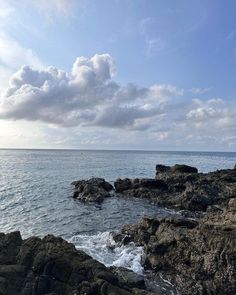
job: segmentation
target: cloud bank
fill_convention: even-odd
[[[77,126],[81,125],[86,126],[98,126],[118,128],[122,127],[142,129],[148,124],[148,119],[161,117],[165,112],[167,106],[171,98],[175,97],[182,96],[183,90],[177,88],[169,85],[154,85],[148,88],[140,87],[133,84],[129,84],[125,86],[121,86],[111,78],[115,75],[115,62],[109,54],[97,54],[90,58],[82,57],[77,58],[72,67],[71,73],[69,74],[62,70],[53,67],[49,67],[44,70],[36,70],[29,66],[22,66],[10,79],[9,86],[4,93],[1,99],[0,110],[0,118],[17,120],[21,119],[51,123],[65,127]]]
[[[203,147],[212,146],[227,146],[232,149],[236,146],[236,108],[234,102],[227,102],[221,98],[192,98],[193,95],[206,95],[207,91],[199,89],[189,90],[180,89],[172,85],[160,85],[156,84],[149,87],[141,87],[134,84],[120,85],[115,79],[116,68],[114,59],[108,54],[97,54],[90,58],[78,57],[75,61],[69,73],[51,66],[40,70],[29,66],[23,66],[10,77],[9,87],[5,89],[0,101],[0,119],[31,121],[45,123],[56,128],[72,129],[72,136],[68,143],[81,129],[81,142],[89,133],[91,142],[97,142],[97,131],[103,132],[103,141],[107,141],[109,137],[116,141],[115,134],[127,142],[132,139],[135,143],[135,134],[144,142],[142,133],[145,131],[146,140],[151,143],[165,143],[170,146],[193,148],[194,145]]]

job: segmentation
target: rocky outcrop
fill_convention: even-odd
[[[111,196],[111,191],[113,190],[113,186],[112,185],[101,178],[92,178],[88,180],[81,180],[72,182],[72,185],[74,185],[75,189],[73,196],[75,198],[81,200],[79,201],[88,202],[95,202],[100,203],[106,198]]]
[[[164,191],[167,191],[167,186],[165,182],[161,180],[151,179],[147,178],[139,179],[131,179],[125,178],[127,179],[117,179],[114,184],[115,189],[116,193],[123,194],[126,196],[151,199],[156,197],[156,195],[160,194]]]
[[[113,272],[100,263],[81,251],[76,250],[74,246],[60,238],[49,235],[42,239],[33,236],[23,241],[19,232],[14,232],[9,234],[0,234],[0,294],[5,295],[72,295],[81,294],[85,295],[114,294],[126,295],[131,294],[151,294],[146,291],[137,288],[145,288],[142,278],[136,278],[131,272],[126,279],[121,277],[118,270]]]
[[[117,193],[124,196],[133,197],[144,198],[158,205],[182,210],[201,211],[206,211],[209,206],[216,205],[223,205],[227,204],[228,200],[236,196],[236,169],[219,170],[211,173],[198,173],[197,168],[185,165],[174,165],[173,167],[161,165],[156,165],[156,179],[118,179],[114,184]]]
[[[114,182],[114,187],[102,178],[92,178],[88,180],[81,180],[73,182],[75,189],[73,197],[85,202],[96,202],[100,203],[106,198],[112,196],[115,187],[115,193],[121,196],[143,198],[148,200],[153,203],[158,205],[181,210],[200,211],[206,211],[208,207],[216,205],[223,205],[227,204],[228,200],[236,196],[236,169],[218,170],[214,172],[206,173],[198,173],[197,168],[185,165],[174,165],[174,166],[156,165],[156,178],[128,179],[130,178],[118,179]]]
[[[198,169],[197,168],[182,164],[177,164],[171,167],[172,166],[167,166],[158,164],[157,166],[156,164],[156,174],[163,173],[194,173],[198,173]]]
[[[167,218],[160,220],[148,218],[142,219],[138,224],[125,226],[120,234],[113,237],[120,243],[127,242],[134,242],[138,245],[144,246],[145,255],[143,257],[143,264],[145,268],[161,274],[170,279],[178,288],[182,294],[187,295],[226,295],[231,295],[236,294],[236,198],[231,198],[226,206],[216,206],[209,208],[207,215],[203,219],[195,220],[184,218]]]

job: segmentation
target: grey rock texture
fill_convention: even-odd
[[[8,234],[0,234],[0,295],[7,295],[75,295],[84,294],[82,295],[117,294],[125,295],[132,294],[150,294],[146,291],[137,288],[146,286],[141,285],[141,278],[137,279],[134,275],[130,274],[125,281],[120,279],[118,275],[110,270],[100,263],[81,251],[76,250],[74,246],[60,238],[49,235],[41,239],[34,236],[23,241],[19,232],[15,232]],[[138,286],[134,287],[136,281]]]
[[[236,197],[236,169],[219,170],[214,172],[206,173],[198,173],[197,168],[184,165],[176,165],[172,167],[161,165],[156,165],[156,179],[118,179],[114,184],[117,193],[123,196],[130,197],[144,198],[158,205],[181,210],[200,211],[206,211],[209,206],[227,204],[230,198]]]
[[[147,270],[151,270],[156,273],[161,273],[175,284],[182,294],[191,295],[206,295],[210,294],[219,295],[232,295],[236,294],[236,198],[231,198],[226,206],[210,207],[205,217],[197,220],[173,217],[160,220],[149,218],[142,219],[138,224],[124,226],[121,233],[113,238],[122,243],[124,237],[130,242],[134,242],[138,245],[144,246],[145,255],[143,257],[143,264]]]
[[[80,200],[80,201],[87,202],[95,202],[99,203],[103,202],[104,199],[110,197],[111,195],[111,191],[113,190],[113,186],[102,178],[92,178],[88,180],[81,180],[72,182],[72,185],[74,185],[75,189],[73,197]]]

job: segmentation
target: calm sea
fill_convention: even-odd
[[[71,198],[73,189],[70,184],[73,180],[82,179],[87,179],[93,176],[103,177],[107,180],[112,182],[119,177],[155,177],[155,165],[159,163],[171,165],[178,163],[183,163],[195,166],[201,171],[205,172],[223,168],[232,168],[236,163],[236,153],[162,152],[130,151],[101,151],[79,150],[0,150],[0,228],[3,233],[19,229],[24,237],[34,234],[42,236],[48,233],[53,233],[68,238],[75,234],[102,231],[121,227],[125,223],[135,221],[145,214],[154,214],[157,208],[136,200],[110,199],[100,206],[93,205],[85,205]]]
[[[157,152],[135,151],[100,151],[78,150],[0,150],[0,232],[6,232],[20,230],[24,238],[33,235],[43,236],[49,233],[61,236],[73,242],[78,246],[108,265],[114,263],[114,255],[109,259],[109,252],[104,254],[101,250],[102,244],[97,249],[98,242],[103,243],[109,239],[108,232],[112,230],[119,229],[126,223],[134,223],[145,215],[165,216],[172,213],[167,210],[145,203],[141,200],[129,200],[113,197],[106,200],[102,205],[83,204],[71,198],[73,189],[70,183],[75,180],[82,179],[87,179],[94,176],[102,177],[111,182],[120,177],[155,177],[155,164],[165,164],[170,165],[181,163],[196,166],[200,171],[205,172],[223,168],[232,168],[236,163],[236,153],[184,152]],[[138,256],[130,250],[130,254]],[[137,252],[141,255],[140,248]],[[104,257],[96,257],[99,255]]]

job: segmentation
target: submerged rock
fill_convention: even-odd
[[[76,250],[73,244],[68,243],[61,238],[49,235],[41,239],[34,236],[23,241],[19,232],[14,232],[9,234],[0,234],[0,294],[15,295],[39,295],[52,294],[61,295],[92,294],[96,295],[103,294],[118,294],[122,295],[135,294],[148,294],[148,292],[136,288],[145,288],[141,279],[130,273],[127,279],[124,271],[122,269],[124,275],[123,280],[115,271],[113,272],[100,263],[81,251]]]
[[[232,295],[236,294],[236,198],[231,198],[225,207],[222,207],[217,210],[210,210],[205,217],[199,220],[172,217],[159,220],[151,218],[143,218],[138,224],[124,226],[121,233],[118,237],[121,242],[122,240],[121,236],[128,237],[130,242],[134,242],[138,245],[143,245],[145,254],[142,259],[145,269],[161,274],[165,277],[170,279],[178,288],[182,294],[190,295]]]
[[[103,178],[92,178],[88,180],[82,180],[71,182],[73,183],[71,184],[75,186],[75,190],[73,196],[73,197],[80,200],[84,202],[96,202],[100,203],[106,198],[110,197],[111,195],[111,191],[114,189],[112,185],[104,180]]]

